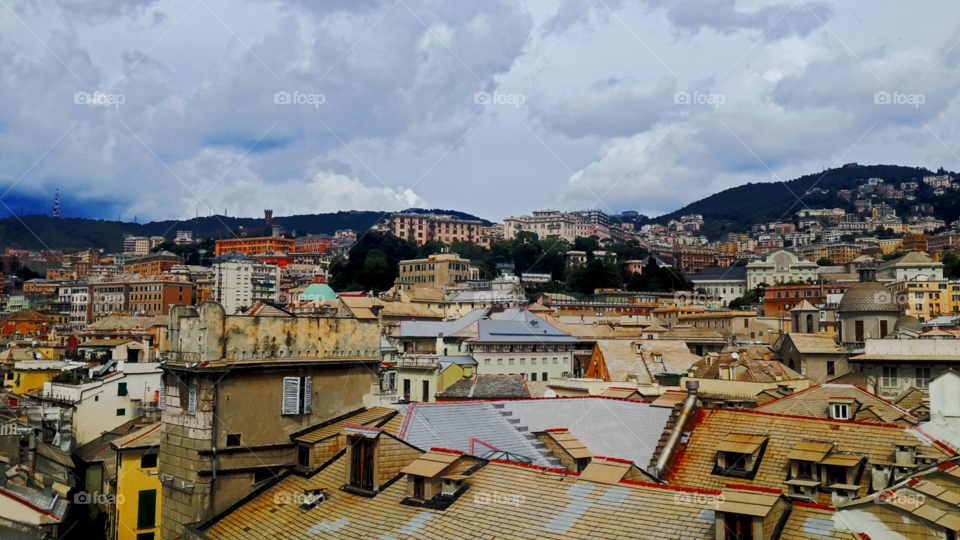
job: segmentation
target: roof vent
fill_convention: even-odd
[[[304,488],[304,495],[303,502],[300,507],[305,510],[309,510],[326,501],[325,487],[317,485],[309,485]]]

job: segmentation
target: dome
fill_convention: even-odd
[[[850,312],[881,312],[885,311],[900,312],[892,292],[883,285],[876,282],[860,282],[846,291],[838,307],[839,313]]]
[[[916,317],[904,314],[896,319],[893,330],[895,332],[900,329],[908,330],[919,333],[923,331],[921,322]]]
[[[311,301],[334,299],[338,297],[329,285],[322,283],[313,283],[306,288],[300,297],[300,301],[306,302]]]

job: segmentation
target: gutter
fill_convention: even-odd
[[[686,384],[687,388],[687,397],[684,402],[680,414],[672,431],[656,463],[650,472],[655,478],[662,480],[664,473],[672,459],[676,451],[685,428],[696,406],[698,395],[699,382],[695,380],[688,380]]]

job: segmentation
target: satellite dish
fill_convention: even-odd
[[[732,357],[734,360],[738,360],[739,358],[739,354],[735,352],[733,354],[732,352]]]
[[[548,398],[553,398],[557,397],[557,395],[555,391],[551,389],[547,389],[549,390],[546,390],[543,397]]]

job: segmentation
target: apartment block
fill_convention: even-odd
[[[509,217],[504,219],[504,238],[509,241],[516,238],[518,233],[526,231],[535,233],[540,237],[555,236],[560,237],[572,243],[577,236],[577,226],[579,221],[576,215],[550,210],[532,212],[532,216]]]
[[[147,254],[141,257],[136,257],[122,266],[125,274],[137,274],[145,276],[158,276],[170,271],[175,266],[184,264],[183,258],[166,251],[159,251],[161,252]]]
[[[440,254],[432,255],[425,259],[404,260],[400,262],[397,284],[402,290],[411,290],[415,288],[432,288],[453,287],[463,282],[479,280],[479,271],[476,267],[472,267],[469,260],[461,258],[458,254],[442,253]]]
[[[232,315],[247,308],[251,308],[259,302],[266,301],[272,302],[278,300],[279,288],[281,281],[281,268],[277,265],[261,263],[251,258],[239,258],[214,262],[214,274],[213,297],[222,304],[227,313]]]
[[[419,245],[432,241],[438,241],[446,243],[460,241],[480,244],[483,233],[483,226],[480,220],[468,220],[449,215],[429,214],[397,213],[391,216],[389,224],[389,229],[392,234],[403,239],[415,241]]]
[[[215,246],[215,256],[218,257],[226,253],[241,253],[247,255],[252,255],[264,252],[275,252],[294,253],[296,242],[292,239],[270,236],[272,237],[262,237],[240,238],[217,240]]]

